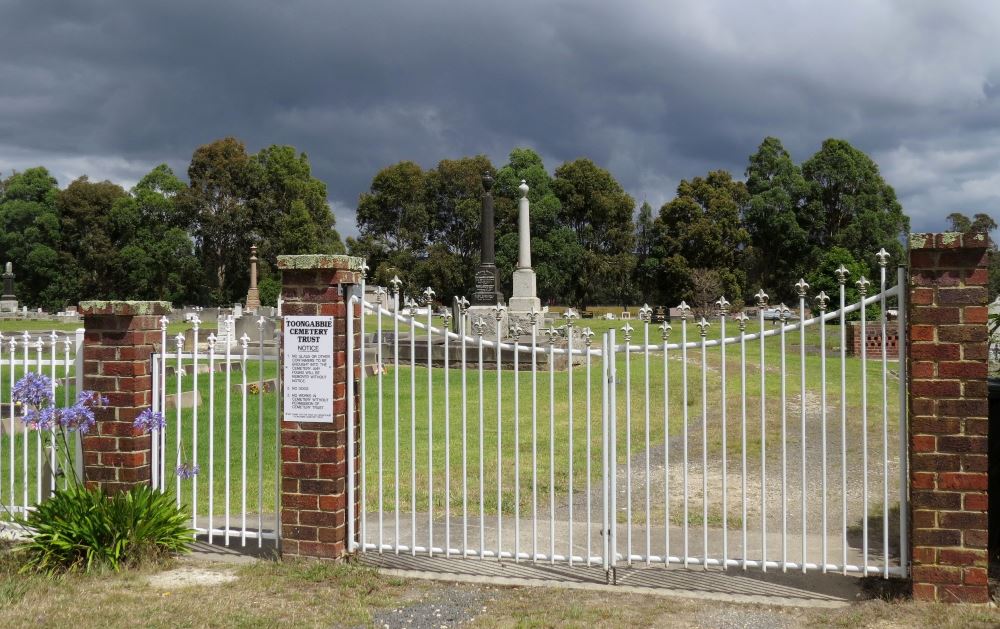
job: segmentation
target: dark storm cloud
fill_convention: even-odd
[[[213,2],[124,3],[0,2],[0,171],[45,164],[65,183],[79,173],[131,183],[162,160],[182,173],[194,147],[218,137],[238,135],[254,150],[271,143],[291,144],[309,154],[317,175],[327,182],[342,232],[353,233],[353,204],[380,167],[407,158],[429,167],[443,158],[486,152],[499,165],[513,146],[533,146],[553,169],[561,161],[585,155],[609,168],[634,196],[658,205],[670,197],[679,179],[724,167],[741,176],[747,157],[766,134],[780,137],[798,161],[808,158],[826,137],[843,137],[873,155],[919,229],[940,229],[949,211],[998,211],[1000,54],[993,43],[998,14],[977,4],[904,2],[858,3],[737,2],[407,3],[309,1],[257,3],[218,0]]]

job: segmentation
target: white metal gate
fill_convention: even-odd
[[[4,530],[5,522],[25,516],[32,508],[57,487],[59,480],[53,470],[57,469],[56,451],[42,437],[41,433],[27,428],[21,418],[22,414],[11,399],[16,382],[30,372],[44,375],[52,381],[52,401],[63,406],[69,406],[83,388],[83,360],[82,348],[84,331],[80,329],[70,332],[42,331],[0,334],[0,531]],[[82,477],[82,462],[80,435],[74,432],[70,437],[73,450],[71,456],[78,477]]]
[[[493,322],[472,315],[462,300],[462,333],[450,332],[451,314],[431,311],[432,289],[424,291],[425,310],[402,296],[398,280],[390,292],[380,288],[348,327],[348,356],[354,357],[353,328],[361,326],[360,452],[349,434],[349,477],[356,457],[360,467],[360,514],[349,496],[348,526],[353,550],[602,566],[611,573],[620,565],[644,564],[899,575],[907,575],[907,506],[905,364],[905,270],[900,266],[895,287],[886,284],[887,253],[881,252],[878,290],[871,296],[869,279],[858,278],[859,302],[846,303],[847,269],[838,270],[839,295],[811,295],[805,280],[797,284],[798,308],[768,308],[768,295],[758,292],[756,313],[733,312],[724,297],[695,320],[682,302],[678,321],[653,325],[651,308],[643,307],[636,329],[629,322],[596,335],[567,310],[560,325],[543,328],[541,312],[498,331],[502,307],[492,309]],[[853,312],[861,339],[859,357],[848,356],[847,322]],[[898,359],[889,359],[888,337],[894,327],[898,333]],[[869,358],[868,331],[878,330],[878,358]],[[890,323],[888,313],[894,299],[898,318]],[[878,318],[869,322],[867,308],[878,308]]]
[[[153,389],[152,410],[164,415],[164,429],[152,431],[152,487],[175,494],[177,505],[188,509],[196,536],[211,544],[252,544],[260,548],[277,545],[280,538],[279,498],[280,492],[280,440],[278,436],[280,376],[277,353],[268,346],[274,340],[265,333],[265,319],[259,318],[246,330],[257,332],[253,340],[246,331],[237,339],[235,321],[232,316],[220,317],[217,331],[205,335],[197,315],[191,319],[189,332],[168,338],[166,317],[161,319],[161,348],[168,350],[151,355]]]

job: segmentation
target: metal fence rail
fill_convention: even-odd
[[[451,314],[404,315],[389,304],[415,307],[394,282],[392,294],[381,288],[348,324],[348,357],[360,357],[360,451],[349,436],[349,476],[358,458],[361,496],[348,499],[349,537],[355,550],[604,566],[611,573],[620,562],[891,575],[907,575],[905,376],[899,365],[905,365],[905,269],[899,268],[895,286],[887,286],[887,255],[882,251],[877,295],[869,295],[870,280],[858,278],[859,302],[846,304],[847,269],[838,270],[839,296],[810,295],[807,282],[799,281],[797,309],[779,306],[776,326],[765,320],[766,293],[757,294],[757,317],[731,311],[725,297],[696,322],[683,303],[679,322],[654,326],[648,306],[637,321],[599,335],[578,325],[571,310],[560,325],[542,328],[541,312],[499,331],[503,307],[492,309],[497,325],[461,309],[462,334],[449,331]],[[856,312],[863,337],[871,324],[883,333],[879,358],[846,356],[846,322]],[[886,338],[893,324],[900,334],[899,361],[887,359]],[[886,313],[893,299],[900,317],[891,324]],[[353,346],[355,324],[362,330],[360,347]],[[878,307],[878,320],[868,321],[870,307]],[[349,431],[355,426],[349,406]]]
[[[50,377],[52,384],[51,396],[56,405],[70,406],[75,399],[76,392],[82,390],[82,355],[83,329],[71,333],[51,332],[28,332],[0,334],[0,521],[8,521],[25,516],[35,505],[57,488],[59,474],[55,450],[49,445],[45,445],[41,433],[27,428],[21,418],[22,412],[12,400],[12,393],[16,382],[30,371]],[[70,442],[74,449],[72,457],[78,475],[82,474],[82,459],[79,436],[74,432]]]
[[[151,486],[175,494],[177,505],[189,509],[192,528],[210,544],[246,546],[249,538],[262,548],[263,540],[279,540],[278,497],[280,493],[280,445],[277,431],[280,376],[276,356],[266,355],[263,320],[258,320],[258,338],[252,340],[246,333],[235,339],[233,317],[227,317],[218,336],[213,332],[203,337],[198,318],[193,318],[190,340],[181,333],[168,340],[166,318],[161,319],[161,347],[169,350],[152,354],[153,410],[164,414],[164,430],[153,430]],[[274,411],[268,422],[264,417]],[[207,393],[207,405],[201,398]],[[273,378],[264,377],[273,371]]]

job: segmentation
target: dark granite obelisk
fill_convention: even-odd
[[[482,178],[484,193],[482,198],[481,221],[481,261],[475,276],[475,289],[473,295],[473,304],[481,306],[495,306],[499,303],[503,303],[503,295],[498,289],[498,274],[495,262],[495,231],[493,197],[491,191],[494,181],[490,173],[485,173]]]

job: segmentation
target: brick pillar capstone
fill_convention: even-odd
[[[95,408],[96,427],[83,438],[84,478],[89,487],[99,486],[110,492],[125,490],[137,484],[150,482],[151,437],[133,429],[134,419],[152,403],[152,378],[150,370],[150,357],[160,339],[160,318],[171,311],[171,303],[159,301],[84,301],[78,307],[84,318],[83,375],[83,389],[95,391],[108,399],[108,406]]]
[[[917,600],[988,603],[987,570],[988,405],[987,390],[987,274],[989,239],[985,234],[910,234],[909,350],[907,367],[909,380],[910,456],[913,596]]]
[[[282,313],[284,317],[305,316],[333,316],[333,409],[331,422],[281,421],[281,542],[283,555],[330,559],[340,558],[348,551],[347,506],[348,469],[347,462],[347,404],[353,404],[355,409],[355,445],[360,443],[359,407],[356,386],[354,400],[347,400],[347,378],[359,378],[360,351],[360,329],[354,328],[355,374],[347,374],[347,290],[361,281],[364,259],[340,255],[278,255],[277,264],[282,273]],[[358,451],[356,447],[354,487],[358,488]],[[281,369],[285,364],[284,329],[281,350]],[[361,305],[355,305],[354,316],[358,316]],[[356,505],[359,492],[355,491]]]

